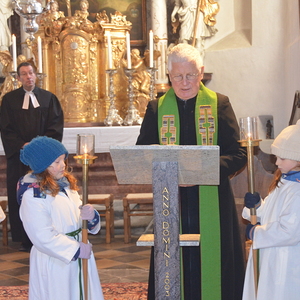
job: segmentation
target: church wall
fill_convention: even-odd
[[[300,88],[299,83],[300,74],[299,27],[299,9],[297,0],[284,1],[278,0],[267,1],[251,0],[251,8],[248,12],[251,17],[251,22],[234,22],[241,27],[232,32],[228,29],[226,37],[216,41],[219,31],[214,38],[216,42],[207,49],[204,61],[205,71],[213,73],[212,80],[206,84],[211,89],[229,96],[234,109],[238,118],[248,116],[273,115],[274,121],[274,132],[275,136],[289,123],[295,91]],[[220,0],[219,3],[223,12],[232,7],[225,4],[232,0]],[[216,28],[223,28],[225,19],[218,16]],[[251,28],[247,28],[246,24],[251,24]],[[243,9],[250,8],[244,5]]]

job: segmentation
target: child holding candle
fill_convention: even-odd
[[[81,265],[81,259],[88,259],[88,299],[104,299],[92,250],[92,245],[81,243],[81,228],[82,220],[88,220],[88,229],[90,233],[96,234],[100,229],[100,217],[97,211],[89,204],[83,206],[78,194],[78,189],[75,177],[65,170],[65,160],[69,154],[66,148],[57,140],[44,136],[40,136],[35,138],[21,150],[20,158],[22,162],[30,167],[32,171],[20,179],[18,186],[18,199],[21,204],[20,215],[25,229],[33,245],[30,256],[29,299],[41,299],[45,300],[60,299],[82,299],[83,291],[83,277]]]
[[[277,156],[276,164],[278,168],[269,189],[269,194],[262,202],[258,193],[252,194],[248,192],[245,196],[245,207],[243,211],[243,218],[250,220],[250,208],[256,208],[259,223],[255,225],[248,224],[246,231],[247,236],[253,241],[253,249],[259,249],[259,275],[258,286],[256,295],[254,280],[252,251],[250,251],[246,272],[243,296],[243,300],[298,300],[300,293],[300,213],[300,120],[298,120],[296,125],[287,126],[276,138],[271,146],[271,153]]]

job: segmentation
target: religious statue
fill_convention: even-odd
[[[63,11],[59,11],[59,7],[58,2],[54,0],[50,2],[50,10],[46,12],[42,15],[41,21],[41,25],[43,25],[45,29],[45,34],[48,36],[57,37],[58,35],[61,31],[65,21],[65,16]]]
[[[146,109],[147,104],[150,99],[150,80],[151,78],[149,72],[147,71],[147,67],[145,61],[145,57],[140,57],[140,50],[136,49],[131,49],[131,69],[136,70],[132,74],[132,83],[134,94],[134,98],[135,106],[140,112],[144,112],[140,115],[142,116]],[[126,51],[124,51],[122,57],[120,61],[121,67],[128,68],[127,60],[125,57]],[[124,79],[127,79],[124,74]]]
[[[219,4],[213,0],[199,0],[199,2],[196,0],[175,0],[175,4],[171,16],[171,21],[173,25],[173,30],[177,31],[178,22],[179,20],[180,27],[179,38],[179,43],[188,43],[194,45],[200,52],[203,57],[204,55],[204,40],[209,37],[213,36],[218,31],[214,26],[216,22],[215,16],[219,10]],[[178,21],[177,21],[176,15],[178,18]]]
[[[89,14],[88,10],[89,6],[89,2],[86,0],[81,0],[80,3],[80,10],[76,10],[74,14],[75,20],[76,18],[79,22],[80,23],[79,28],[84,31],[91,33],[94,31],[94,27],[92,22],[89,20],[88,19]]]
[[[273,126],[270,120],[267,120],[266,127],[267,128],[266,135],[266,139],[271,139],[272,137],[272,130]]]
[[[0,62],[3,66],[2,72],[5,77],[5,79],[3,83],[0,87],[0,102],[1,102],[4,95],[14,89],[14,80],[16,80],[10,74],[11,71],[12,73],[13,65],[13,60],[11,55],[9,51],[0,51]],[[23,62],[30,62],[34,67],[35,65],[33,59],[34,58],[28,59],[23,55],[19,55],[17,58],[17,65],[18,65]],[[21,86],[21,82],[18,81],[17,88]]]
[[[10,16],[13,15],[12,2],[9,0],[0,0],[0,13],[1,11],[0,18],[0,51],[5,51],[9,50],[9,47],[12,43],[11,38],[11,34],[8,25],[7,21]]]

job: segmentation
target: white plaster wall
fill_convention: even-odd
[[[232,9],[232,0],[218,0],[221,7],[220,16],[217,16],[217,28],[227,28],[227,35],[222,31],[222,35],[214,37],[206,52],[204,63],[206,72],[212,72],[213,76],[211,81],[206,85],[213,90],[228,95],[238,118],[248,116],[273,115],[274,121],[274,133],[275,137],[289,123],[295,91],[300,89],[300,55],[299,14],[298,0],[249,0],[251,5],[241,7],[240,0],[235,0],[234,6],[235,30],[228,26],[226,17],[226,9]],[[236,11],[237,5],[244,10],[245,11]],[[241,22],[241,18],[245,18],[245,22]],[[232,17],[232,11],[228,15]]]

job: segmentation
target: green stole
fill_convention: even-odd
[[[221,254],[220,245],[221,241],[220,234],[219,201],[218,186],[199,186],[199,203],[200,228],[201,238],[200,248],[201,256],[201,290],[202,300],[221,300]],[[195,118],[197,141],[197,145],[217,145],[218,126],[217,103],[217,97],[216,93],[208,89],[201,82],[200,91],[196,99],[195,114]],[[158,123],[160,144],[165,145],[180,145],[180,121],[176,98],[173,87],[168,92],[159,99],[158,106]],[[184,299],[183,280],[183,272],[181,272],[181,299]]]

